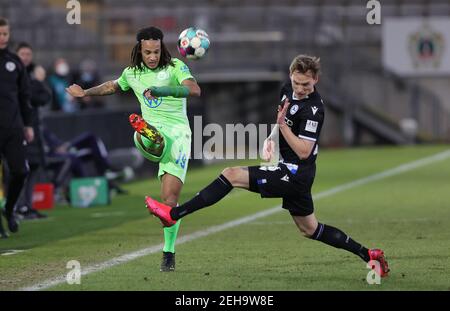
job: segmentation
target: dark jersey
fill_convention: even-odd
[[[28,76],[25,68],[18,56],[6,49],[1,49],[0,52],[0,129],[5,128],[22,128],[24,125],[31,126],[31,121],[32,113],[30,103],[30,86]]]
[[[280,94],[280,98],[283,105],[285,99],[288,98],[290,102],[290,106],[287,111],[285,121],[295,135],[300,138],[315,142],[314,146],[310,155],[305,159],[300,159],[288,144],[281,133],[279,139],[280,153],[284,162],[297,164],[308,165],[315,163],[318,151],[318,142],[321,130],[324,120],[324,106],[320,95],[316,89],[306,98],[298,100],[295,96],[290,82],[283,84]]]

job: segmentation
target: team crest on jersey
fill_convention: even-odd
[[[5,67],[7,71],[12,72],[16,69],[16,64],[10,61],[6,63]]]
[[[157,79],[160,80],[164,80],[168,79],[169,75],[166,71],[162,71],[157,74]]]
[[[290,110],[290,114],[293,115],[298,111],[299,107],[296,103],[295,105],[292,106]]]

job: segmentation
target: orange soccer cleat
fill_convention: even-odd
[[[158,131],[158,130],[146,122],[140,115],[132,113],[129,117],[129,121],[134,130],[151,141],[156,144],[160,144],[163,143],[163,137]]]

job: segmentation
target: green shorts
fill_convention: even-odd
[[[136,147],[144,157],[153,162],[159,162],[158,180],[161,176],[167,173],[180,179],[184,184],[190,156],[191,144],[191,131],[189,125],[181,125],[173,125],[169,126],[161,125],[156,125],[155,128],[164,136],[165,146],[161,156],[157,157],[145,151],[145,150],[137,140],[136,132],[134,135],[134,142]]]

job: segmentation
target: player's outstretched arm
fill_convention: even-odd
[[[96,86],[86,90],[82,89],[79,85],[75,84],[73,84],[68,88],[66,88],[66,90],[70,95],[74,97],[95,96],[101,96],[114,94],[115,92],[119,90],[119,86],[117,82],[118,81],[113,80],[112,81],[108,81],[98,86]]]
[[[201,90],[199,86],[195,80],[193,79],[187,79],[182,82],[182,85],[188,88],[189,90],[189,96],[193,96],[200,97],[201,95]]]
[[[189,96],[197,96],[197,97],[201,95],[201,90],[196,81],[192,79],[185,79],[180,86],[163,86],[159,87],[153,86],[146,89],[143,94],[146,98],[151,99],[159,97],[171,96],[177,98],[185,98]]]

